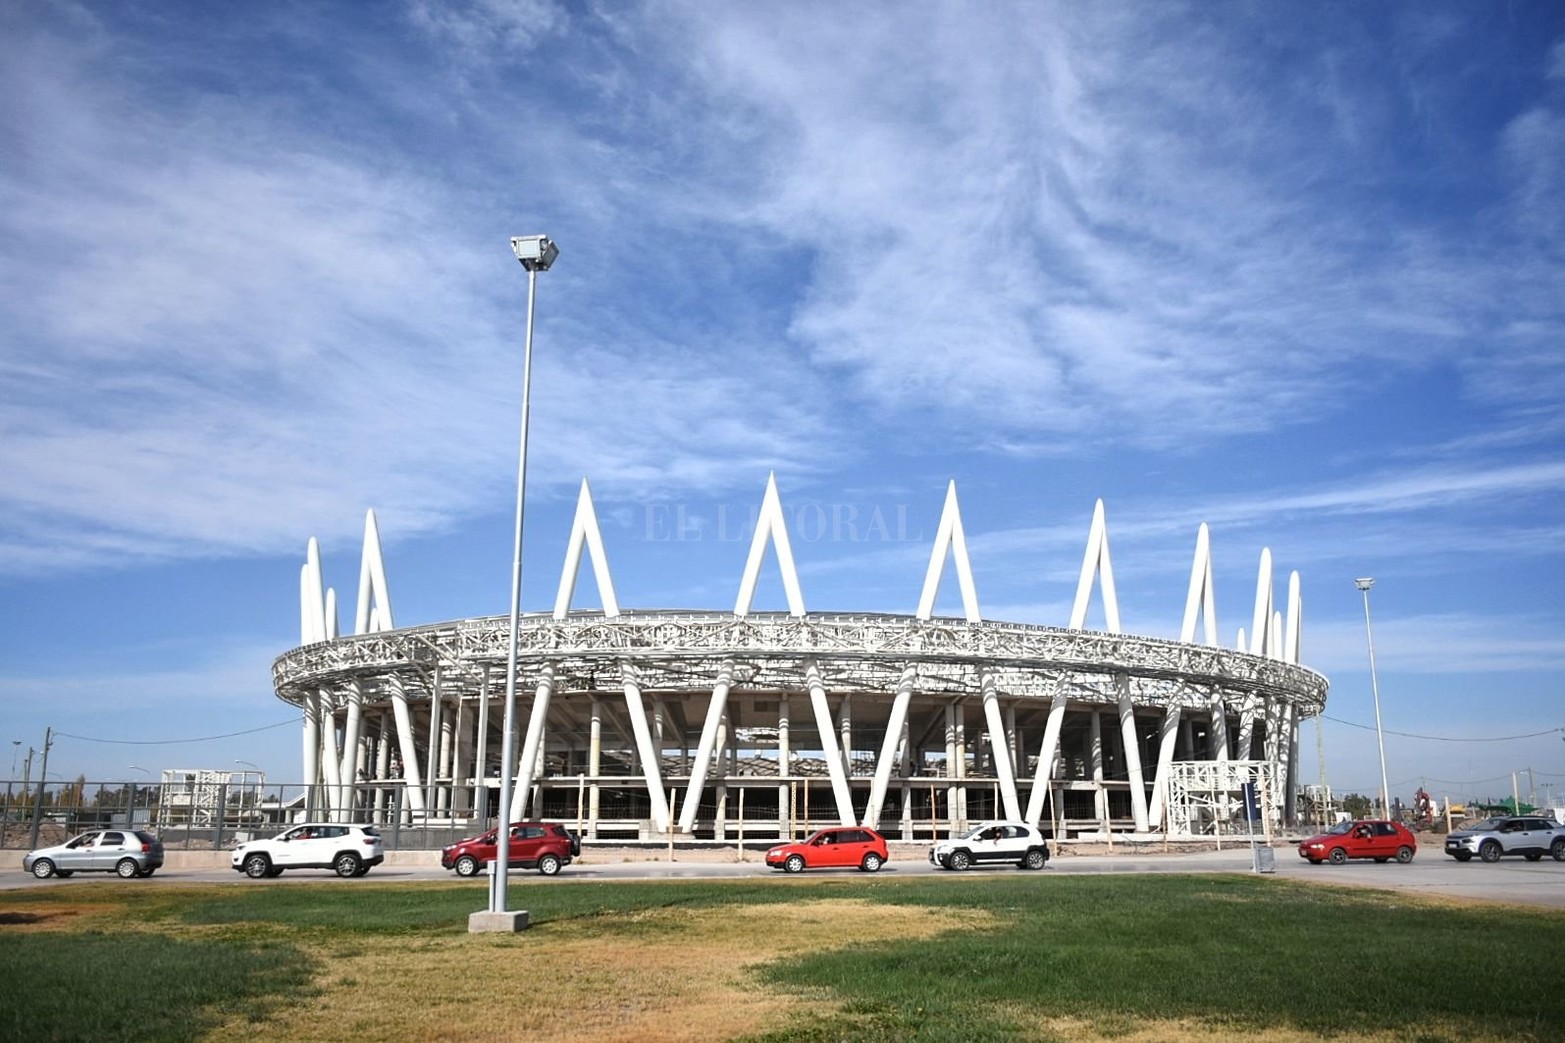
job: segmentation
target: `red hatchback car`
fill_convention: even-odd
[[[579,837],[555,823],[524,822],[511,824],[508,859],[512,868],[535,868],[544,875],[553,875],[579,855],[581,850]],[[442,850],[441,864],[444,869],[454,869],[459,876],[474,876],[496,859],[497,830],[491,830],[480,836],[463,840]]]
[[[1383,820],[1358,820],[1339,823],[1326,832],[1301,841],[1298,848],[1299,855],[1314,864],[1326,861],[1340,865],[1351,858],[1371,858],[1381,863],[1394,859],[1401,864],[1411,862],[1417,850],[1417,842],[1412,832],[1400,823]]]
[[[796,874],[807,868],[857,868],[866,872],[876,872],[889,857],[885,839],[874,830],[857,827],[834,827],[820,830],[802,841],[777,845],[767,851],[765,859],[768,866]]]

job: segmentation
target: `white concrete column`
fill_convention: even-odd
[[[692,831],[699,807],[699,803],[711,763],[732,682],[734,666],[733,661],[726,661],[721,666],[714,684],[682,807],[679,810],[679,830],[688,833]]]
[[[408,813],[422,813],[425,809],[413,722],[404,684],[400,676],[394,673],[389,677],[392,707],[399,744],[399,751],[403,774],[404,808]]]
[[[840,751],[833,727],[833,720],[818,665],[813,661],[809,661],[806,667],[806,676],[823,754],[830,777],[840,824],[850,826],[855,824],[850,790],[843,769]]]
[[[1118,712],[1130,791],[1131,803],[1136,833],[1147,832],[1149,828],[1146,795],[1139,740],[1137,735],[1128,675],[1116,674],[1115,681],[1118,692]]]
[[[1096,787],[1095,806],[1100,822],[1100,827],[1105,833],[1109,831],[1111,819],[1108,797],[1104,784],[1105,780],[1105,762],[1102,729],[1102,714],[1095,705],[1090,713],[1090,735],[1092,762],[1092,777]]]
[[[593,780],[589,785],[589,835],[595,839],[597,835],[601,803],[600,786],[597,780],[601,773],[602,729],[603,704],[595,695],[590,701],[590,722],[588,768],[588,774]]]
[[[321,780],[319,761],[322,744],[321,740],[320,697],[316,690],[305,693],[302,703],[301,757],[304,784],[310,788],[306,803],[312,808],[317,802],[318,786]]]
[[[995,766],[1004,813],[1004,817],[1013,821],[1022,818],[1013,769],[1013,759],[1004,730],[1004,724],[999,704],[997,684],[991,672],[985,669],[981,674],[982,704],[992,751],[992,761]]]
[[[1210,748],[1209,755],[1212,760],[1224,762],[1230,759],[1230,745],[1226,706],[1220,697],[1215,696],[1211,699],[1209,712],[1210,724],[1209,738]]]
[[[850,778],[853,774],[852,743],[851,728],[852,718],[851,701],[853,696],[849,693],[844,695],[839,707],[838,715],[843,766],[845,775]]]
[[[516,762],[517,772],[511,794],[512,799],[508,822],[526,819],[531,798],[533,782],[537,775],[539,758],[544,745],[547,719],[554,681],[554,669],[552,664],[545,664],[540,671],[520,756]]]
[[[1050,783],[1054,776],[1063,721],[1067,709],[1068,699],[1063,678],[1054,683],[1050,708],[1035,770],[1034,780],[1028,803],[1025,821],[1037,828],[1040,824],[1046,799],[1050,791]],[[1097,733],[1094,729],[1094,756],[1096,761],[1099,754],[1097,747]]]
[[[778,744],[778,836],[787,837],[792,814],[791,789],[789,778],[792,774],[791,762],[790,731],[791,703],[787,694],[779,697],[777,726]]]
[[[1155,830],[1162,826],[1165,818],[1169,779],[1172,771],[1172,764],[1182,718],[1181,708],[1175,703],[1166,709],[1161,728],[1159,751],[1149,817],[1149,828]]]
[[[354,786],[358,779],[357,775],[360,753],[363,692],[361,681],[351,681],[345,692],[346,706],[340,781],[344,791],[338,805],[346,810],[356,807],[358,794]]]
[[[958,783],[958,770],[957,715],[954,703],[949,703],[944,707],[945,727],[944,731],[945,745],[946,805],[950,836],[956,836],[959,820]]]
[[[323,777],[323,791],[325,795],[325,819],[335,822],[340,820],[341,800],[341,759],[335,701],[330,690],[320,689],[321,721],[321,740],[320,761]]]
[[[868,828],[877,828],[883,805],[889,779],[900,741],[904,761],[906,757],[906,730],[907,712],[916,679],[916,667],[904,667],[892,704],[880,754],[876,764],[871,790],[862,825]]]
[[[667,833],[672,827],[668,803],[661,776],[661,766],[658,751],[654,748],[640,687],[630,663],[622,661],[620,665],[626,707],[639,757],[651,807],[653,825],[660,832]]]

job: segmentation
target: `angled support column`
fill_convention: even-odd
[[[1006,818],[1014,821],[1020,819],[1021,815],[1013,767],[1013,758],[1005,736],[1003,719],[999,706],[997,684],[991,671],[985,670],[981,674],[982,703],[992,750],[992,758],[998,779]]]
[[[840,750],[822,679],[817,664],[812,660],[806,665],[806,679],[810,694],[823,754],[829,773],[840,823],[846,826],[854,826],[854,820],[851,796],[843,768]]]
[[[321,777],[319,760],[322,747],[321,736],[321,713],[319,692],[305,693],[303,701],[302,740],[302,765],[306,787],[306,814],[313,819],[317,813],[317,796]]]
[[[341,765],[342,755],[338,745],[338,739],[335,700],[328,690],[320,689],[321,723],[321,739],[320,762],[322,769],[328,821],[338,821],[341,807]]]
[[[391,699],[399,746],[399,752],[403,774],[405,810],[414,813],[422,813],[425,809],[420,770],[418,763],[416,744],[410,710],[403,680],[394,672],[390,677]]]
[[[542,669],[536,689],[520,758],[517,763],[517,773],[511,795],[510,822],[526,818],[532,785],[537,773],[537,766],[544,741],[547,716],[551,699],[554,679],[554,667],[547,663]]]
[[[1037,828],[1040,824],[1049,788],[1054,772],[1054,763],[1057,758],[1062,727],[1068,700],[1063,676],[1056,680],[1049,713],[1035,771],[1034,783],[1029,798],[1025,821]]]
[[[1182,717],[1181,709],[1177,704],[1167,707],[1161,728],[1159,752],[1149,815],[1149,829],[1156,830],[1163,826],[1166,810],[1168,789],[1175,749]]]
[[[1139,741],[1136,730],[1128,676],[1124,674],[1115,674],[1115,682],[1118,693],[1118,713],[1130,792],[1131,803],[1136,832],[1143,833],[1149,831],[1147,801]]]
[[[357,804],[358,791],[355,787],[359,762],[362,727],[362,714],[363,694],[362,683],[356,680],[349,684],[346,695],[346,709],[342,757],[339,772],[339,780],[343,793],[339,800],[339,807],[350,809]]]
[[[898,685],[891,709],[880,754],[876,766],[868,802],[862,823],[866,828],[877,828],[894,762],[897,758],[898,744],[902,740],[910,701],[914,688],[917,672],[915,667],[909,666],[904,669]]]
[[[659,832],[667,833],[672,827],[666,793],[662,782],[660,757],[653,744],[639,682],[633,667],[628,662],[620,661],[627,712],[636,744],[651,807],[653,823]]]
[[[691,770],[689,783],[679,815],[679,830],[688,833],[693,830],[701,796],[717,743],[718,736],[726,709],[726,702],[732,683],[734,664],[731,660],[722,664],[712,691],[703,728]]]

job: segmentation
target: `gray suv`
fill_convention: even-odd
[[[1445,852],[1460,862],[1467,862],[1475,855],[1485,862],[1496,862],[1503,856],[1520,855],[1531,861],[1539,861],[1546,853],[1558,861],[1565,861],[1565,826],[1544,817],[1532,815],[1494,817],[1476,825],[1451,832],[1445,840]]]
[[[23,859],[23,869],[41,880],[56,875],[65,879],[79,871],[115,872],[121,878],[149,877],[164,864],[164,846],[156,836],[146,831],[126,829],[110,829],[83,833],[62,844],[29,852]]]

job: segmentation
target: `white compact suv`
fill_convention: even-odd
[[[331,869],[340,877],[362,876],[384,860],[383,840],[373,826],[333,823],[305,823],[293,827],[274,837],[241,844],[231,852],[231,868],[253,878],[275,877],[290,869]]]
[[[930,851],[929,860],[939,867],[959,871],[974,865],[1004,863],[1032,870],[1043,869],[1050,854],[1045,839],[1038,830],[1024,823],[1011,821],[993,821],[979,824],[962,836],[939,842]]]

